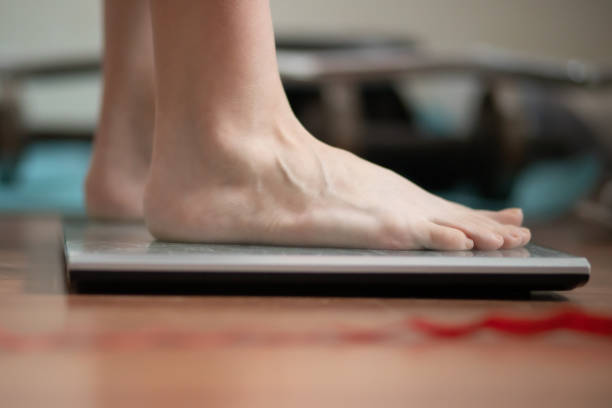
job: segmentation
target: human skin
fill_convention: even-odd
[[[95,137],[92,158],[85,185],[86,210],[91,217],[106,219],[143,219],[143,191],[149,167],[152,145],[154,118],[154,72],[152,35],[149,0],[104,0],[104,36],[103,95],[99,121]]]
[[[427,248],[449,250],[514,248],[526,244],[530,238],[530,231],[521,227],[522,213],[517,208],[496,212],[475,210],[447,201],[429,193],[397,174],[361,159],[348,152],[326,145],[308,133],[293,114],[284,92],[278,71],[273,31],[268,0],[244,0],[174,1],[152,0],[151,5],[154,51],[154,70],[155,119],[153,129],[153,149],[145,183],[138,177],[132,177],[129,182],[137,184],[130,199],[141,202],[145,221],[151,232],[157,239],[188,242],[247,243],[399,249]],[[129,129],[119,139],[129,146],[139,146],[138,138],[145,138],[146,132],[141,132],[128,143]],[[131,45],[142,40],[145,28],[125,30],[122,35],[134,35]],[[107,135],[108,144],[113,146],[113,135],[103,131],[105,118],[103,104],[99,135]],[[108,84],[113,78],[105,69],[105,96],[116,84]],[[96,198],[88,201],[88,210],[96,216]],[[139,216],[138,208],[131,208],[127,218]],[[107,19],[113,6],[123,7],[107,1]],[[140,68],[141,59],[132,64]],[[126,158],[135,153],[127,149]]]

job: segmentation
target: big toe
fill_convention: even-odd
[[[504,238],[504,242],[501,248],[505,249],[509,249],[519,247],[522,243],[524,239],[523,234],[516,227],[506,226],[502,226],[496,231]]]
[[[521,227],[510,225],[503,225],[496,231],[504,237],[504,244],[501,248],[507,249],[519,247],[523,246],[529,242],[531,238],[531,234],[529,229]]]
[[[523,221],[523,211],[519,208],[509,208],[498,211],[481,210],[477,211],[482,215],[483,215],[499,223],[520,226]]]

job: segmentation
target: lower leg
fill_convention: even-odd
[[[153,55],[149,0],[105,0],[104,5],[104,37],[105,43],[103,71],[103,97],[98,127],[95,138],[92,158],[85,186],[87,212],[91,216],[101,218],[142,218],[143,191],[150,161],[154,116],[154,78]]]
[[[396,174],[360,159],[347,152],[327,146],[311,136],[298,122],[287,103],[278,73],[268,0],[212,0],[204,2],[153,0],[152,5],[156,66],[157,108],[152,166],[145,193],[145,219],[152,233],[160,239],[187,241],[232,242],[384,248],[491,249],[524,245],[529,239],[529,231],[519,227],[522,216],[519,211],[488,213],[472,210],[436,197]]]

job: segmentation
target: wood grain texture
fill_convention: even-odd
[[[517,316],[542,316],[570,306],[610,316],[612,312],[612,232],[571,219],[534,228],[535,242],[589,258],[593,268],[591,283],[569,293],[537,294],[530,299],[484,299],[380,298],[97,295],[68,294],[65,287],[59,237],[61,223],[56,216],[2,216],[0,220],[0,328],[6,332],[36,340],[52,334],[64,334],[64,343],[53,347],[17,351],[0,348],[0,406],[4,407],[239,406],[368,406],[400,407],[411,406],[528,406],[607,407],[612,405],[612,340],[605,338],[561,331],[526,338],[485,331],[461,339],[445,340],[409,333],[403,341],[252,342],[248,337],[277,333],[292,334],[310,331],[329,333],[348,328],[368,330],[384,327],[415,317],[450,323],[468,322],[495,313]],[[154,346],[136,343],[126,347],[110,347],[83,339],[111,337],[117,333],[132,333],[150,330],[162,331],[167,338]],[[238,331],[247,337],[244,341],[220,342],[194,347],[172,341],[172,333],[221,333]]]

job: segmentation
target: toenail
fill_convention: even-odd
[[[469,239],[467,239],[465,245],[465,249],[472,249],[474,247],[474,243],[473,240]]]

